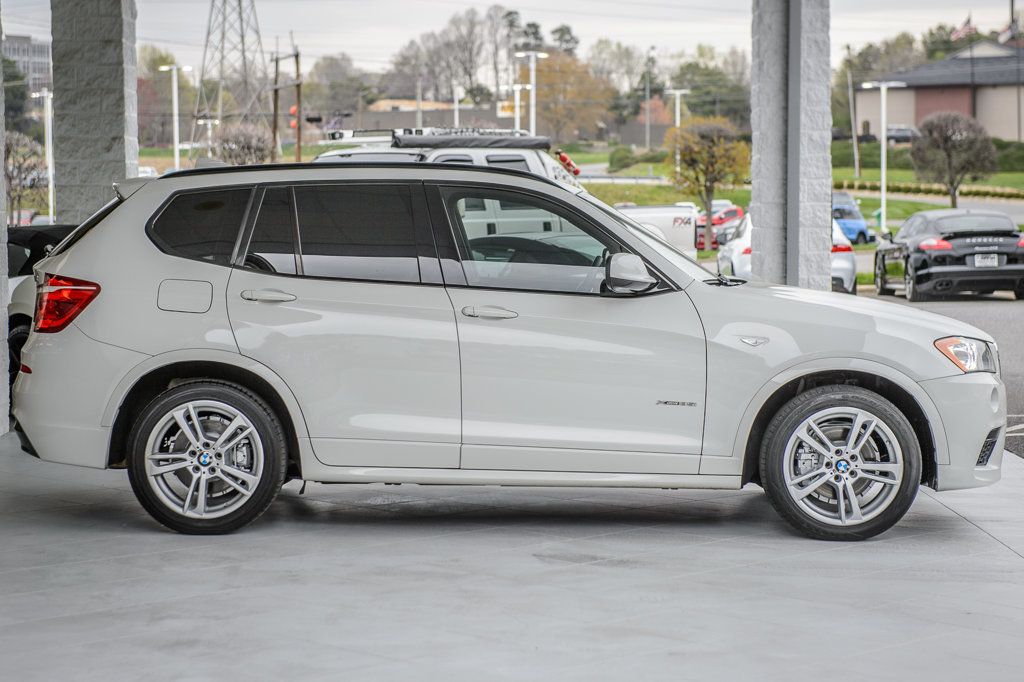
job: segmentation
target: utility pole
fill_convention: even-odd
[[[848,90],[849,108],[851,120],[851,128],[853,149],[854,167],[854,178],[860,178],[859,144],[857,127],[855,95],[853,86],[852,71],[853,63],[851,49],[850,45],[847,45],[847,72]]]
[[[422,120],[422,76],[417,76],[416,85],[416,107],[415,128],[422,128],[423,125]]]
[[[272,128],[273,142],[271,154],[271,160],[276,162],[279,143],[278,123],[279,113],[279,90],[289,87],[294,87],[296,99],[295,110],[295,128],[296,132],[295,155],[296,162],[301,162],[302,128],[303,115],[302,106],[302,83],[299,50],[292,42],[292,52],[286,55],[276,54],[271,58],[274,63],[274,75],[272,103],[273,110],[272,121]],[[295,69],[295,78],[292,82],[280,83],[280,61],[293,58]]]
[[[300,55],[298,49],[292,41],[295,71],[295,86],[297,111],[296,118],[297,123],[296,132],[295,157],[296,163],[301,163],[302,159],[302,125],[304,117],[302,103],[302,80],[300,66]]]
[[[536,135],[536,96],[537,92],[536,73],[537,60],[549,57],[547,53],[535,50],[514,52],[515,57],[520,59],[524,58],[528,58],[530,83],[528,88],[530,93],[529,100],[529,128],[531,137]]]
[[[528,84],[513,84],[512,86],[514,101],[514,123],[513,127],[517,132],[521,127],[521,92],[523,89],[532,90],[531,86]]]
[[[180,127],[178,74],[179,69],[186,72],[191,71],[191,66],[180,66],[175,64],[157,66],[160,72],[171,72],[172,96],[173,153],[175,170],[180,170]]]
[[[1015,8],[1015,0],[1010,0],[1010,11],[1011,15],[1010,22],[1011,38],[1014,47],[1016,60],[1016,88],[1017,122],[1017,141],[1022,142],[1022,121],[1021,98],[1021,49],[1019,35],[1019,25]]]
[[[279,88],[280,66],[278,58],[278,47],[275,42],[275,51],[272,58],[274,63],[274,73],[272,89],[272,113],[271,124],[272,138],[271,163],[276,163],[280,152],[279,123],[280,103]]]
[[[651,104],[651,70],[653,58],[651,54],[653,47],[648,52],[645,73],[645,148],[649,150],[651,147],[651,116],[650,112]]]

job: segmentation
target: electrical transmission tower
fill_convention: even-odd
[[[267,126],[268,77],[254,0],[211,0],[210,9],[192,128],[190,158],[199,143],[211,144],[214,136],[214,127],[224,124],[247,122]]]

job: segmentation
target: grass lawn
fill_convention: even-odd
[[[657,163],[644,162],[637,163],[615,172],[611,175],[630,177],[643,176],[656,176],[671,177],[674,168],[668,163]]]
[[[173,168],[173,149],[168,145],[167,147],[144,147],[139,149],[139,156],[140,164],[152,166],[162,173]],[[310,161],[316,156],[328,150],[350,148],[356,145],[346,144],[329,144],[323,145],[306,143],[302,147],[302,161]],[[282,144],[281,162],[294,162],[294,143]],[[182,150],[180,155],[183,167],[191,167],[192,164],[188,162],[188,150]],[[196,150],[196,154],[203,154],[204,150]]]
[[[591,194],[610,205],[621,202],[632,202],[638,205],[657,205],[672,204],[679,201],[698,201],[695,197],[683,193],[668,185],[641,185],[594,183],[585,183],[585,187]],[[746,206],[750,203],[750,190],[745,188],[737,189],[723,190],[716,194],[716,198],[727,199],[739,205]]]
[[[598,151],[594,152],[573,152],[569,153],[570,158],[578,165],[584,164],[607,163],[609,156],[609,152],[605,151]]]
[[[1024,172],[1016,171],[1012,172],[998,172],[974,184],[982,186],[1003,187],[1018,189],[1024,189]],[[892,182],[918,182],[913,170],[906,169],[890,168],[887,172],[887,181]],[[854,169],[850,167],[838,167],[833,169],[833,180],[854,180]],[[862,168],[861,179],[871,181],[880,181],[880,168]]]
[[[887,222],[891,224],[895,222],[901,222],[913,214],[920,211],[941,208],[941,204],[930,203],[919,201],[887,198]],[[859,197],[861,214],[872,224],[872,213],[880,207],[880,197]],[[852,192],[855,196],[857,192]]]

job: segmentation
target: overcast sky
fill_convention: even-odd
[[[272,51],[277,38],[285,48],[291,30],[308,66],[319,56],[346,51],[360,67],[374,72],[386,69],[391,53],[423,32],[440,29],[451,14],[474,6],[483,11],[489,4],[450,0],[255,0],[265,48]],[[597,38],[606,37],[642,47],[655,46],[661,51],[677,51],[703,42],[724,50],[734,45],[750,51],[751,0],[563,0],[556,2],[525,0],[504,5],[519,10],[524,20],[540,22],[545,34],[560,23],[568,23],[582,42],[582,55]],[[967,2],[952,0],[833,0],[831,38],[833,64],[837,63],[846,44],[856,47],[905,30],[917,34],[939,22],[960,25],[970,12],[976,25],[983,31],[1002,28],[1008,21],[1008,2],[1001,0]],[[136,0],[139,14],[137,28],[139,43],[153,43],[174,52],[180,64],[200,64],[210,0]],[[49,37],[49,0],[0,0],[4,31]]]

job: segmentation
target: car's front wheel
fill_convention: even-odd
[[[239,385],[213,380],[198,380],[178,385],[157,396],[140,414],[129,437],[128,469],[131,485],[140,503],[157,521],[174,530],[189,534],[217,534],[231,532],[253,521],[267,509],[277,494],[284,480],[287,457],[287,444],[280,421],[269,406],[258,396]]]
[[[890,401],[871,391],[856,386],[832,385],[812,389],[793,398],[781,408],[769,424],[762,441],[760,456],[760,478],[773,506],[796,530],[812,538],[834,540],[857,540],[869,538],[887,530],[901,519],[915,499],[921,476],[921,451],[914,430],[905,416]]]

